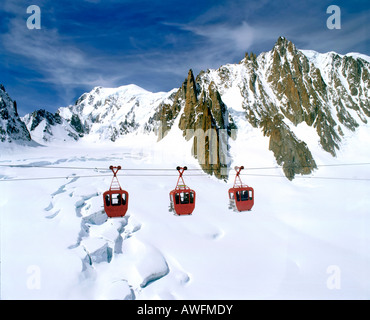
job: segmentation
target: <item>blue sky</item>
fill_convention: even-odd
[[[370,55],[370,1],[306,1],[230,0],[226,1],[216,0],[159,1],[135,0],[2,0],[0,6],[0,81],[18,105],[20,115],[42,108],[55,112],[57,108],[71,104],[82,94],[96,86],[115,87],[133,83],[154,92],[180,87],[190,68],[196,73],[228,63],[238,63],[246,52],[260,53],[271,49],[279,36],[284,36],[301,49],[312,49],[320,52],[335,51],[339,53],[358,52]],[[326,23],[330,15],[326,11],[329,5],[335,4],[341,9],[341,29],[328,30]],[[41,29],[28,29],[26,23],[31,14],[26,13],[28,5],[38,5],[41,10]]]

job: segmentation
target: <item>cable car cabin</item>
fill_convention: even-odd
[[[128,209],[128,204],[129,196],[128,192],[122,189],[119,183],[118,179],[116,175],[121,168],[120,166],[116,167],[110,166],[110,170],[111,169],[114,175],[112,180],[111,185],[109,190],[103,193],[104,209],[108,217],[124,217]]]
[[[170,197],[170,211],[174,211],[178,215],[191,215],[195,207],[196,192],[185,185],[182,175],[185,169],[186,171],[188,167],[176,167],[179,172],[179,177],[175,189],[171,191],[169,195]],[[182,183],[180,186],[179,184],[181,178]]]
[[[103,196],[104,200],[104,209],[108,217],[124,217],[128,209],[128,192],[124,190],[110,190],[105,192],[104,192]]]
[[[252,187],[239,187],[235,188],[230,188],[229,191],[229,198],[230,208],[240,212],[243,211],[250,211],[252,208],[254,204],[254,191]]]
[[[229,189],[228,193],[229,195],[229,208],[239,212],[246,211],[250,211],[254,204],[254,189],[242,183],[240,176],[240,171],[245,168],[242,166],[240,167],[235,167],[236,175],[233,187]]]
[[[170,206],[172,210],[170,211],[174,211],[177,215],[191,215],[195,207],[195,199],[196,195],[195,191],[190,189],[186,187],[187,188],[171,190],[170,195],[170,201],[171,205]]]

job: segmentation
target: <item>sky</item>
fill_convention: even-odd
[[[57,108],[74,104],[78,97],[97,86],[112,87],[134,84],[153,92],[166,91],[180,87],[191,68],[196,76],[201,70],[218,67],[228,63],[238,63],[247,52],[259,53],[271,50],[280,35],[294,43],[298,49],[309,49],[324,53],[330,51],[341,53],[359,52],[370,56],[370,4],[369,0],[339,1],[311,1],[285,0],[281,1],[259,0],[189,0],[185,1],[155,0],[1,0],[0,9],[0,80],[13,100],[17,101],[18,111],[21,116],[41,108],[55,113]],[[339,22],[330,18],[337,12],[327,11],[330,5],[336,5],[340,10],[340,28],[330,29],[327,22]],[[29,21],[35,25],[34,11],[26,12],[30,4],[40,7],[40,28],[29,29]]]

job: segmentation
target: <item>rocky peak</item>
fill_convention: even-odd
[[[26,141],[31,141],[31,136],[25,125],[21,120],[18,115],[17,106],[16,102],[12,100],[6,91],[4,86],[1,83],[0,88],[0,142]]]
[[[198,92],[196,83],[194,78],[193,71],[190,69],[188,73],[188,75],[185,89],[186,95],[186,105],[194,105],[196,104],[198,99],[197,98]]]
[[[208,173],[213,174],[220,178],[225,178],[226,175],[223,169],[227,168],[227,163],[222,159],[226,159],[226,155],[219,152],[219,150],[228,150],[227,143],[228,136],[231,136],[231,129],[236,128],[223,101],[215,83],[211,83],[207,85],[201,82],[200,78],[195,80],[192,70],[190,70],[187,79],[179,90],[178,99],[174,104],[180,105],[182,110],[179,122],[179,127],[183,132],[184,137],[188,140],[193,139],[193,154],[198,160],[202,168]],[[185,96],[185,99],[180,98]]]
[[[196,109],[197,104],[198,100],[198,92],[194,77],[192,70],[189,70],[187,80],[183,84],[180,90],[184,91],[181,96],[185,96],[185,101],[182,115],[181,116],[179,125],[180,129],[184,130],[192,128],[193,130],[195,123],[197,114]],[[185,131],[184,134],[185,136]]]
[[[272,50],[272,52],[278,52],[281,56],[286,55],[287,52],[293,54],[297,53],[297,50],[294,44],[290,41],[284,37],[279,37],[274,46]]]
[[[39,109],[23,117],[22,119],[32,136],[35,141],[39,143],[50,142],[54,140],[63,139],[64,141],[72,139],[77,141],[81,136],[74,126],[65,119],[57,112],[54,114],[44,109]],[[61,131],[63,136],[55,136],[55,130],[59,135]]]
[[[278,164],[282,166],[285,174],[290,180],[297,174],[309,174],[317,167],[312,154],[304,140],[306,137],[296,137],[294,127],[304,124],[315,129],[320,144],[324,150],[334,156],[340,147],[344,131],[341,125],[353,132],[359,125],[358,120],[367,123],[369,115],[369,92],[370,86],[369,65],[367,61],[349,56],[334,55],[335,61],[325,66],[317,65],[292,43],[284,37],[280,37],[270,52],[261,53],[257,58],[253,53],[247,54],[240,65],[225,65],[216,70],[202,71],[196,78],[196,86],[193,75],[189,72],[187,82],[183,84],[183,90],[188,87],[192,89],[186,92],[186,102],[180,120],[180,129],[197,128],[204,130],[211,128],[224,128],[234,122],[221,122],[228,117],[228,109],[234,107],[229,92],[233,89],[233,96],[239,90],[246,119],[253,127],[261,129],[262,133],[270,139],[269,148],[273,153]],[[232,104],[223,102],[226,95]],[[354,117],[355,112],[359,118]],[[205,148],[207,153],[207,143]]]
[[[30,129],[32,131],[39,125],[41,121],[45,120],[48,125],[52,125],[61,124],[62,121],[60,115],[56,113],[57,114],[53,114],[49,112],[44,109],[40,109],[31,113],[31,120],[32,118]]]
[[[335,156],[336,152],[335,150],[339,148],[340,137],[335,127],[337,124],[334,119],[328,98],[327,86],[321,74],[320,69],[310,62],[306,56],[301,51],[297,50],[293,44],[284,38],[279,38],[271,53],[273,57],[267,72],[267,79],[278,101],[279,108],[278,112],[282,113],[284,116],[296,126],[303,122],[310,126],[316,128],[323,149]]]

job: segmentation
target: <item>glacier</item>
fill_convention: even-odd
[[[369,213],[368,180],[354,180],[358,178],[369,178],[369,166],[335,166],[336,164],[365,162],[369,157],[368,148],[360,147],[370,139],[369,130],[360,129],[359,134],[350,138],[341,153],[334,159],[318,148],[314,152],[323,164],[334,165],[320,167],[314,174],[290,181],[285,178],[266,146],[266,138],[258,135],[255,128],[246,128],[247,134],[235,143],[254,145],[251,149],[233,155],[234,164],[246,165],[246,174],[242,176],[243,181],[255,188],[255,205],[251,212],[238,214],[228,209],[227,189],[232,185],[233,174],[226,183],[206,174],[184,174],[185,182],[198,192],[196,207],[192,216],[176,216],[169,212],[169,191],[174,188],[177,178],[176,166],[185,162],[190,169],[200,168],[197,162],[188,152],[191,147],[188,141],[166,137],[158,143],[141,143],[135,139],[113,143],[102,143],[79,141],[74,144],[33,148],[27,147],[3,151],[0,156],[1,226],[1,299],[151,299],[223,299],[368,299],[370,295]],[[130,193],[129,213],[123,218],[108,219],[103,210],[102,193],[109,188],[111,177],[108,169],[109,165],[120,165],[124,168],[119,176],[122,187]],[[333,266],[340,270],[335,288],[331,284]],[[149,168],[154,170],[173,169],[173,171],[144,171]]]

